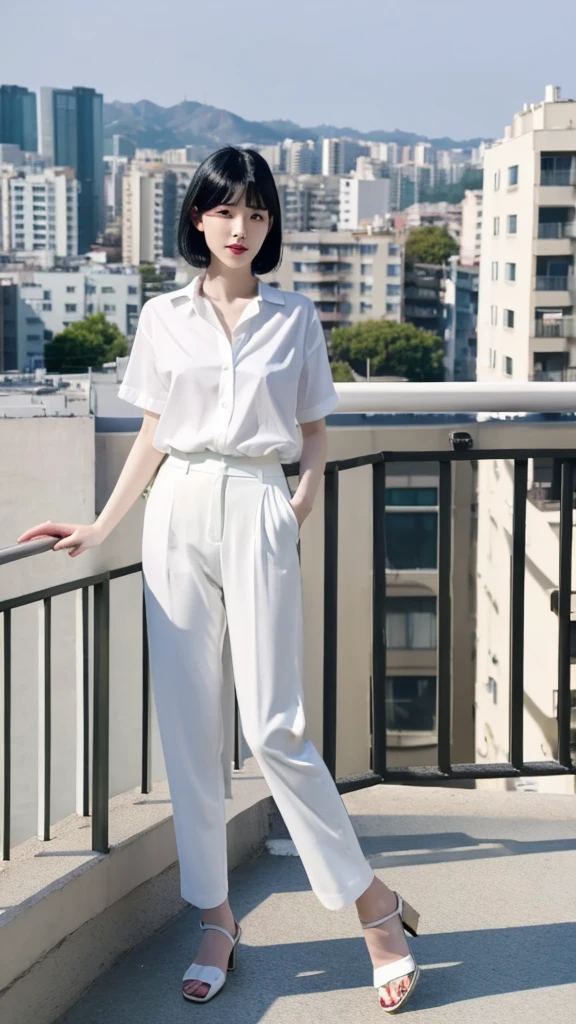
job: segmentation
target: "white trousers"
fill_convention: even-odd
[[[224,732],[222,708],[223,650],[226,630],[243,732],[294,842],[314,892],[326,908],[337,909],[353,903],[369,886],[375,876],[363,855],[339,793],[319,753],[305,735],[302,676],[302,606],[300,569],[297,550],[298,525],[283,470],[276,455],[243,459],[208,453],[169,456],[160,469],[147,502],[143,536],[143,568],[152,683],[173,809],[183,898],[203,910],[222,904],[228,894],[224,777],[222,771]]]

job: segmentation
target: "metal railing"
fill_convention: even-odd
[[[576,174],[573,168],[559,169],[541,170],[540,185],[546,187],[559,187],[574,186],[576,183]]]
[[[551,275],[536,275],[536,291],[567,291],[569,287],[569,282],[570,278],[566,275],[561,276]]]
[[[564,221],[562,222],[540,222],[538,225],[538,239],[551,239],[574,238],[574,221]]]
[[[323,757],[333,777],[336,773],[337,737],[339,483],[343,473],[362,466],[372,466],[372,547],[373,567],[371,704],[372,708],[371,770],[366,773],[336,780],[341,793],[385,782],[420,782],[575,774],[570,745],[570,606],[572,559],[572,512],[576,460],[563,449],[440,451],[383,451],[327,463],[324,480]],[[514,463],[511,613],[510,761],[502,764],[452,763],[452,570],[455,556],[451,531],[452,466],[461,461],[506,459]],[[386,480],[389,467],[410,462],[439,464],[438,538],[437,747],[439,764],[420,767],[397,767],[387,764],[387,665],[386,620],[387,571],[386,532]],[[92,815],[92,850],[108,853],[110,685],[110,586],[114,580],[142,572],[141,562],[128,566],[60,584],[0,602],[3,633],[2,699],[3,723],[2,743],[3,773],[1,828],[3,860],[10,858],[11,778],[12,610],[34,604],[40,604],[41,660],[39,838],[50,839],[52,726],[51,721],[52,599],[62,594],[78,593],[78,641],[82,655],[78,741],[80,774],[78,814]],[[561,476],[558,614],[558,757],[552,761],[528,762],[524,761],[524,621],[528,460],[535,457],[559,460]],[[381,403],[387,411],[559,411],[573,411],[576,406],[576,387],[564,384],[398,384],[339,384],[340,411],[374,411]],[[142,721],[140,786],[143,793],[151,792],[151,695],[145,607],[143,602],[141,652]],[[57,540],[46,539],[0,549],[0,565],[51,550]],[[93,680],[92,721],[89,704],[89,591],[93,592]],[[236,704],[234,756],[236,767],[240,766],[240,731]],[[298,463],[284,467],[287,477],[298,475]],[[89,784],[90,731],[92,735],[92,788]]]
[[[553,320],[546,320],[536,319],[534,323],[534,332],[533,336],[539,338],[568,338],[575,337],[576,324],[574,318],[570,316],[563,316]]]

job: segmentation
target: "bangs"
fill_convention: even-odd
[[[249,151],[241,151],[233,149],[221,151],[220,160],[213,159],[212,167],[208,171],[196,197],[195,204],[201,213],[221,205],[237,205],[245,197],[246,205],[250,208],[272,212],[275,205],[274,199],[254,164],[250,157]]]

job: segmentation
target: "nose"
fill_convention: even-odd
[[[246,229],[243,214],[238,214],[234,219],[232,233],[236,238],[246,238]]]

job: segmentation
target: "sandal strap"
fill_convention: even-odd
[[[397,915],[402,916],[403,906],[402,897],[396,892],[397,900],[397,907],[393,912],[378,920],[368,923],[361,922],[363,929],[377,927],[387,922]]]
[[[225,976],[223,971],[215,966],[205,965],[199,965],[192,963],[184,975],[182,981],[197,981],[212,987],[221,982]]]
[[[219,932],[227,936],[233,947],[236,943],[236,938],[231,935],[227,930],[220,926],[208,923],[207,924],[200,920],[200,928],[203,930],[214,930]],[[238,930],[238,924],[237,927]]]
[[[375,969],[373,981],[374,987],[378,989],[393,982],[413,973],[416,969],[416,964],[411,954],[401,959]]]

